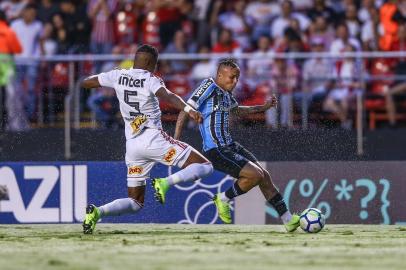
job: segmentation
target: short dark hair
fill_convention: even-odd
[[[229,67],[235,68],[239,68],[239,67],[235,59],[231,58],[224,58],[226,59],[222,59],[219,61],[218,68],[219,69],[224,66]]]
[[[143,44],[137,49],[136,53],[140,53],[141,52],[151,54],[149,55],[153,56],[154,60],[157,61],[158,57],[158,51],[154,46],[147,44]]]
[[[349,31],[348,25],[344,22],[340,22],[336,25],[335,29],[337,30],[338,28],[343,27],[348,31]]]
[[[38,6],[34,3],[30,3],[32,4],[27,4],[24,8],[24,10],[31,9],[33,9],[37,10],[38,8]]]

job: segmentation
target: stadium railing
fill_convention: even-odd
[[[31,57],[25,58],[19,57],[15,57],[16,63],[22,65],[33,63],[39,63],[38,68],[45,67],[45,71],[41,78],[47,80],[49,84],[61,84],[67,88],[64,101],[64,107],[63,118],[65,130],[65,148],[66,158],[69,159],[71,155],[70,150],[70,132],[73,122],[73,128],[77,129],[81,128],[81,116],[84,110],[83,94],[81,93],[79,83],[85,77],[95,72],[94,68],[99,64],[110,62],[117,63],[120,61],[131,60],[134,55],[52,55],[54,56]],[[387,59],[385,60],[406,58],[406,52],[402,51],[398,52],[349,52],[334,54],[328,52],[322,53],[269,53],[265,57],[270,59],[304,60],[317,57],[328,58],[334,61],[346,58],[354,58],[363,62],[367,60]],[[187,61],[212,60],[217,60],[228,57],[234,58],[241,64],[242,76],[243,80],[246,72],[245,65],[245,61],[255,59],[264,59],[264,55],[259,57],[254,53],[240,53],[238,54],[160,54],[160,61],[164,61],[183,60]],[[363,89],[364,91],[356,94],[355,113],[355,125],[358,145],[357,152],[359,155],[363,155],[363,131],[366,123],[365,110],[365,99],[369,89]],[[396,76],[393,74],[378,73],[372,74],[368,71],[362,70],[361,74],[368,74],[367,76],[361,75],[360,81],[367,83],[380,82],[391,82],[395,80],[406,80],[405,76]],[[39,91],[38,113],[37,126],[43,126],[46,118],[52,123],[55,121],[55,115],[44,115],[44,93]],[[303,102],[301,111],[300,126],[304,129],[308,128],[308,124],[309,114],[306,102]],[[374,112],[368,117],[373,120],[368,127],[375,127],[375,121],[383,116]],[[91,127],[95,127],[95,116],[90,113]],[[60,63],[59,70],[62,74],[57,74],[58,68],[54,68]],[[334,79],[334,76],[327,78],[319,78],[325,80]],[[60,76],[60,82],[54,77]],[[165,81],[169,76],[164,76]],[[365,69],[365,65],[360,66]]]

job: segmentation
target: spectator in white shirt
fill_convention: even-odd
[[[291,18],[295,18],[299,21],[301,30],[305,32],[308,28],[310,24],[310,20],[304,15],[300,13],[294,12],[293,11],[293,5],[291,1],[287,0],[285,0],[281,5],[282,10],[282,14],[274,20],[271,26],[271,36],[275,39],[281,38],[283,35],[285,29],[289,26],[289,22]]]
[[[217,65],[217,61],[215,60],[207,59],[203,59],[194,65],[190,74],[190,77],[193,81],[193,85],[195,85],[203,80],[214,76],[216,71]],[[199,53],[202,54],[206,54],[210,53],[210,49],[208,47],[204,46],[199,49]]]
[[[22,18],[16,20],[11,24],[11,28],[16,32],[17,36],[21,43],[23,50],[20,56],[27,57],[38,56],[44,53],[42,41],[42,36],[43,26],[41,22],[36,19],[36,5],[27,5],[22,12]],[[16,60],[16,91],[24,91],[24,81],[26,81],[27,89],[27,94],[24,99],[25,109],[30,120],[35,120],[36,107],[37,99],[35,90],[38,72],[38,62],[34,60]]]
[[[379,50],[379,36],[384,34],[383,33],[383,28],[381,23],[380,22],[379,12],[378,10],[374,8],[370,8],[369,11],[369,19],[365,21],[362,27],[361,36],[361,38],[363,50],[368,51],[375,51]]]
[[[359,41],[351,36],[350,38],[348,26],[345,24],[339,24],[336,28],[336,38],[332,43],[330,47],[330,52],[334,54],[338,54],[344,50],[346,46],[347,45],[351,45],[355,50],[356,51],[360,51],[361,47]]]
[[[3,10],[6,14],[7,20],[10,22],[20,17],[24,8],[27,4],[30,1],[26,0],[5,0],[0,3],[0,9]]]
[[[281,9],[279,4],[277,0],[260,0],[256,1],[253,1],[247,4],[245,11],[245,17],[246,21],[252,30],[252,40],[257,41],[262,35],[269,35],[269,30],[272,18],[273,18],[280,14]]]
[[[324,98],[330,86],[331,77],[332,71],[333,66],[331,60],[327,58],[317,56],[306,60],[303,66],[302,76],[303,82],[303,90],[307,93],[308,101],[316,100],[320,100]],[[325,51],[325,46],[324,42],[322,38],[314,37],[310,42],[312,48],[312,52],[321,53]]]
[[[356,38],[358,38],[360,34],[361,28],[361,24],[358,18],[357,9],[355,5],[354,4],[346,6],[345,17],[346,23],[348,27],[350,36]]]
[[[261,36],[258,40],[257,45],[258,49],[253,53],[253,57],[248,60],[247,65],[248,68],[247,73],[247,82],[251,89],[255,89],[259,85],[269,81],[271,73],[273,61],[273,51],[271,47],[271,39],[267,36]]]
[[[233,35],[233,39],[239,43],[243,50],[249,49],[251,45],[250,42],[250,30],[244,16],[244,12],[246,4],[243,0],[239,0],[233,3],[233,10],[222,13],[219,17],[218,20],[222,28],[228,29],[232,31]]]
[[[342,61],[336,64],[335,69],[333,72],[333,76],[335,79],[334,85],[328,95],[323,105],[325,110],[334,113],[339,119],[343,128],[347,129],[351,129],[352,125],[352,121],[348,117],[349,102],[351,98],[355,96],[354,94],[361,91],[364,87],[362,80],[363,75],[360,62],[352,57],[347,57]],[[356,49],[348,43],[344,48],[343,52],[354,52]]]
[[[362,0],[361,2],[361,6],[358,11],[358,17],[361,22],[364,23],[370,20],[371,20],[370,11],[369,12],[370,9],[379,10],[379,9],[382,4],[383,0]]]

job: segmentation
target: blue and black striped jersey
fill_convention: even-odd
[[[238,103],[231,93],[223,90],[218,86],[216,84],[212,78],[210,78],[203,81],[197,89],[192,94],[187,103],[201,113],[203,117],[203,121],[199,126],[200,131],[203,141],[203,150],[207,151],[213,148],[228,145],[233,142],[229,129],[229,120],[230,110],[238,106]]]

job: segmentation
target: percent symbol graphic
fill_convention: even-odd
[[[325,201],[317,202],[322,193],[328,183],[328,179],[324,179],[321,184],[319,188],[315,191],[315,187],[313,181],[310,179],[304,179],[299,182],[299,195],[305,198],[313,197],[307,207],[303,206],[303,210],[307,208],[315,207],[322,211],[326,218],[330,217],[331,211],[331,207],[329,203]],[[283,196],[288,207],[289,208],[292,192],[297,181],[296,179],[292,179],[288,181],[288,182],[285,188]],[[278,218],[279,216],[275,209],[268,204],[266,206],[266,213],[273,217]]]
[[[308,208],[314,207],[317,208],[323,212],[326,218],[330,217],[331,211],[331,207],[329,203],[325,201],[322,201],[318,202],[319,198],[326,186],[328,182],[328,179],[324,179],[319,188],[315,191],[315,187],[313,181],[309,179],[304,179],[300,182],[299,187],[299,191],[301,195],[302,196],[307,198],[308,197],[312,197],[311,201],[310,202],[307,207]],[[317,202],[319,203],[315,206],[316,202]]]

